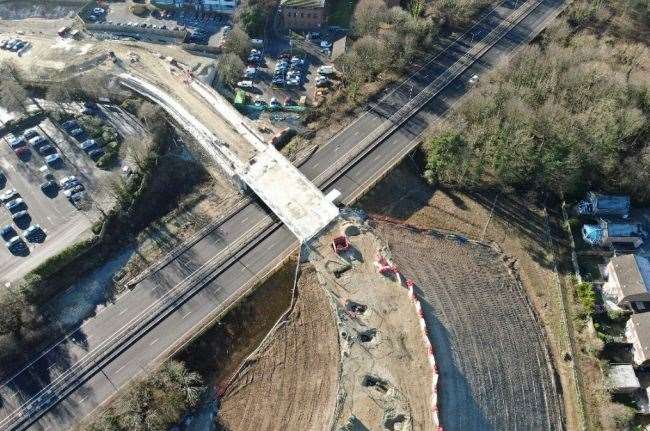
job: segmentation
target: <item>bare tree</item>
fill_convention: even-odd
[[[386,21],[388,14],[388,9],[385,2],[382,0],[360,0],[355,9],[353,16],[353,27],[355,32],[358,36],[371,35],[376,35],[381,23]]]
[[[227,53],[222,55],[217,64],[217,68],[218,78],[220,82],[232,86],[234,86],[241,75],[244,67],[245,66],[240,57],[233,53]]]
[[[243,60],[247,58],[251,45],[251,41],[249,36],[238,26],[235,26],[229,33],[224,43],[223,49],[224,53],[233,53],[240,57]]]

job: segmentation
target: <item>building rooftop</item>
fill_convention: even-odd
[[[616,274],[622,293],[626,296],[649,293],[648,288],[650,284],[650,263],[647,258],[631,254],[626,254],[613,257],[611,263]]]
[[[635,331],[643,351],[641,352],[646,359],[650,356],[650,312],[645,313],[637,313],[633,314],[628,321],[628,325],[630,325]]]
[[[609,370],[609,382],[613,390],[617,391],[641,387],[639,380],[636,375],[632,364],[622,364],[618,365],[612,365]]]
[[[281,6],[297,8],[304,8],[308,9],[319,8],[325,8],[325,0],[281,0]]]

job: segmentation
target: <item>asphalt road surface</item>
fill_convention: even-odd
[[[33,361],[1,387],[0,429],[68,429],[158,359],[167,355],[182,341],[252,286],[299,245],[287,229],[277,223],[259,203],[253,201],[164,267],[143,280],[132,290]],[[350,163],[332,184],[326,184],[325,190],[339,189],[344,202],[351,202],[375,183],[415,146],[424,130],[451,107],[467,90],[467,81],[474,74],[480,75],[518,47],[528,42],[564,4],[559,0],[545,0],[423,108],[361,158]],[[522,2],[507,1],[487,15],[469,32],[457,40],[424,69],[388,92],[386,96],[314,154],[300,169],[319,185],[326,179],[324,174],[343,159],[350,159],[364,143],[364,137],[370,136],[412,98],[444,72],[514,11]],[[173,293],[187,288],[192,292],[171,303],[165,311],[156,310],[155,305],[166,302]],[[143,312],[153,323],[135,334],[126,332],[131,322],[143,320]]]

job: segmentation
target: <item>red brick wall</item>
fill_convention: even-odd
[[[320,29],[325,23],[325,8],[314,8],[310,9],[306,8],[294,8],[284,6],[282,13],[285,27],[295,30],[305,30]]]

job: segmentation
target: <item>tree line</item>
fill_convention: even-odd
[[[434,135],[425,145],[427,156],[427,177],[433,181],[468,186],[491,180],[499,185],[529,190],[543,190],[574,197],[591,188],[631,193],[637,200],[650,200],[650,57],[647,46],[632,41],[605,39],[590,33],[575,34],[571,24],[562,23],[547,32],[551,35],[539,44],[527,47],[507,63],[482,79],[480,84],[450,117],[436,129]]]

